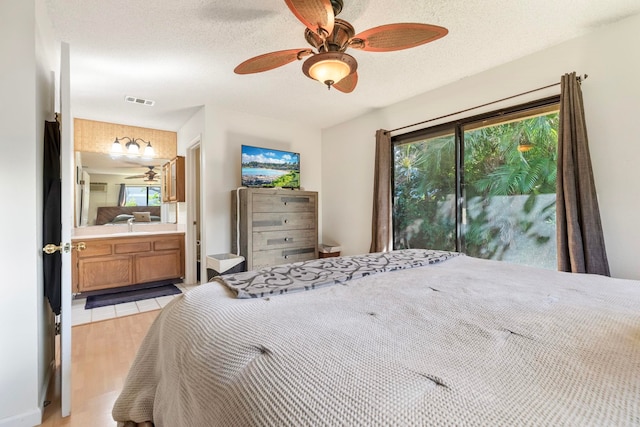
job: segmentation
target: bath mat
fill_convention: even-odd
[[[154,298],[181,293],[181,290],[172,284],[171,284],[161,286],[113,293],[98,295],[88,296],[85,305],[85,309],[89,309],[106,306]]]

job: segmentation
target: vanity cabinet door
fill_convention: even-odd
[[[165,163],[162,167],[162,188],[161,195],[163,203],[170,203],[169,187],[170,167],[170,163]]]
[[[104,256],[90,257],[78,260],[77,271],[78,278],[77,285],[77,292],[83,292],[125,286],[132,284],[134,279],[132,264],[130,256],[124,255],[112,255],[110,256]]]
[[[184,268],[183,245],[184,240],[182,236],[178,237],[156,238],[153,242],[153,251],[141,253],[135,255],[135,276],[137,282],[142,283],[182,277],[184,274]]]
[[[169,163],[170,167],[169,184],[169,197],[170,201],[177,201],[177,165],[176,158]]]
[[[181,156],[178,156],[162,166],[162,171],[163,175],[162,198],[163,202],[168,203],[185,201],[185,158]]]
[[[181,260],[181,252],[178,250],[173,250],[144,254],[135,255],[135,274],[138,282],[143,283],[175,278],[182,275],[180,266]]]

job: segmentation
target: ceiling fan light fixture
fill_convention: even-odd
[[[302,48],[274,51],[245,60],[234,69],[235,74],[250,74],[268,71],[301,59],[303,56],[314,55],[303,62],[303,73],[308,77],[325,84],[330,90],[332,85],[340,92],[351,93],[358,83],[357,63],[354,57],[343,53],[349,48],[373,52],[388,52],[412,48],[434,41],[448,34],[447,28],[434,25],[418,23],[400,23],[380,25],[356,34],[353,26],[349,22],[335,17],[342,11],[343,0],[285,0],[286,5],[298,20],[305,26],[304,35],[307,42],[316,51]]]
[[[312,56],[306,60],[303,65],[303,71],[305,75],[326,85],[330,88],[334,84],[356,71],[357,67],[356,59],[351,56],[342,52],[324,52]]]

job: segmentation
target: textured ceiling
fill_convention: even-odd
[[[233,73],[234,67],[247,58],[272,51],[308,47],[304,39],[304,27],[293,15],[282,0],[237,0],[233,2],[217,0],[45,0],[56,37],[71,45],[72,110],[77,117],[176,131],[202,105],[217,105],[223,108],[304,123],[319,128],[329,127],[374,109],[383,107],[592,31],[598,27],[640,12],[640,0],[378,0],[344,1],[344,8],[339,17],[350,22],[358,33],[378,25],[399,22],[419,22],[447,27],[449,34],[440,40],[405,51],[378,53],[348,50],[358,61],[359,84],[351,94],[330,90],[303,75],[300,61],[264,73],[240,76]],[[125,95],[155,100],[154,107],[125,103]]]

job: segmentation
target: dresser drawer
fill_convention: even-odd
[[[253,214],[252,221],[252,226],[254,231],[272,231],[298,229],[313,230],[316,228],[316,221],[315,212],[300,212],[296,213],[276,212],[259,212]]]
[[[257,232],[253,232],[253,251],[258,251],[274,249],[287,248],[314,247],[316,246],[317,237],[315,233],[304,230],[290,230],[288,231],[279,231]]]
[[[288,263],[298,262],[310,260],[316,258],[315,249],[316,251],[315,244],[313,247],[309,247],[293,249],[280,249],[254,252],[253,257],[253,269],[258,269],[270,266]]]
[[[253,212],[316,212],[316,198],[311,195],[303,195],[287,194],[279,195],[253,194]]]

